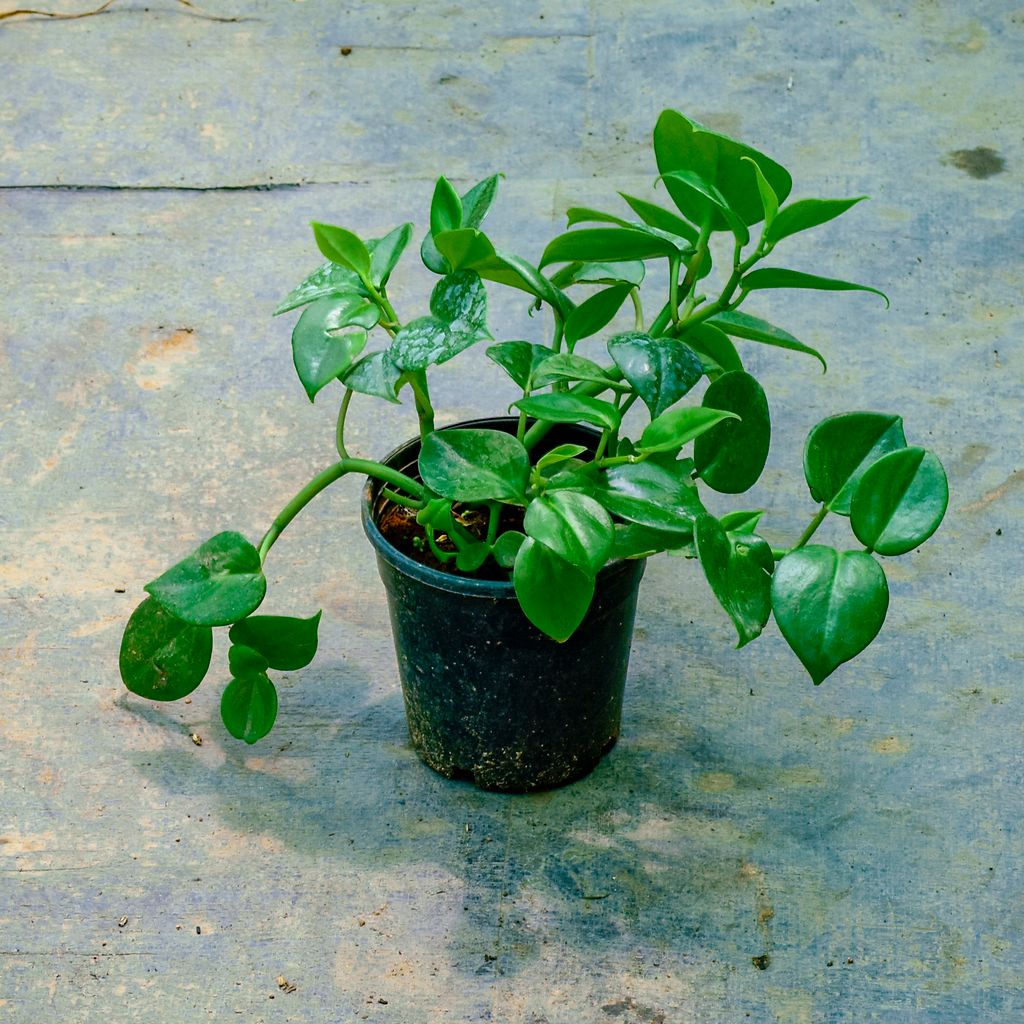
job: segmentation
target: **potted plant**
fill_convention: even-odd
[[[420,258],[437,277],[426,314],[408,320],[390,302],[387,283],[414,234],[410,223],[370,241],[343,227],[313,223],[314,238],[326,261],[285,298],[276,313],[302,309],[291,336],[294,367],[309,399],[337,399],[337,459],[299,491],[255,544],[234,531],[217,534],[145,587],[149,594],[127,623],[119,660],[125,686],[156,701],[182,698],[197,687],[210,666],[213,627],[230,626],[229,674],[220,709],[229,733],[252,744],[272,728],[278,699],[269,672],[299,670],[316,654],[318,619],[258,615],[266,589],[263,566],[288,523],[325,487],[353,473],[366,477],[362,515],[387,587],[412,739],[423,760],[448,776],[467,774],[486,788],[520,790],[559,784],[589,771],[616,738],[638,586],[647,556],[664,551],[697,561],[743,646],[758,637],[771,617],[816,685],[872,642],[884,621],[889,595],[880,559],[909,552],[936,531],[947,505],[946,477],[936,455],[907,443],[900,415],[862,410],[832,416],[809,430],[802,468],[815,508],[805,531],[788,546],[772,545],[759,534],[762,511],[744,508],[714,516],[705,505],[706,490],[734,496],[752,487],[764,467],[770,444],[769,402],[759,382],[744,367],[737,342],[767,345],[825,363],[819,352],[743,308],[760,291],[785,288],[883,293],[874,288],[786,268],[775,256],[781,242],[842,215],[863,198],[790,200],[791,175],[772,158],[668,110],[653,130],[659,181],[675,209],[622,193],[629,215],[572,207],[568,230],[552,239],[536,264],[496,247],[480,227],[499,185],[494,175],[460,195],[443,176],[435,186]],[[507,372],[512,386],[493,418],[436,430],[428,373],[477,343]],[[396,404],[411,398],[420,428],[414,440],[378,461],[349,453],[345,424],[356,396]],[[487,319],[488,283],[520,290],[532,306],[551,315],[546,340],[506,340]],[[810,542],[829,514],[847,518],[858,545],[849,551]],[[657,301],[646,299],[651,267],[668,269]]]

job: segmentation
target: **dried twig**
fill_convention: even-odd
[[[101,14],[110,8],[117,0],[107,0],[100,7],[89,11],[68,14],[50,11],[33,9],[18,9],[0,12],[0,20],[21,16],[34,16],[60,20],[75,20]],[[236,23],[244,20],[239,17],[223,17],[210,14],[204,11],[190,0],[176,0],[177,3],[189,9],[195,16],[206,20],[223,23]]]

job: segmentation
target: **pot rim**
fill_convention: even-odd
[[[470,597],[517,600],[512,581],[484,580],[442,572],[403,554],[389,542],[378,527],[372,512],[381,482],[368,477],[362,491],[361,518],[364,531],[377,554],[401,572],[433,588]],[[479,417],[450,424],[437,429],[491,428],[496,424],[516,425],[519,417]],[[629,569],[632,562],[645,560],[618,559],[606,564],[598,573],[599,578],[618,574]],[[387,465],[407,448],[419,444],[421,438],[414,436],[396,447],[379,461]],[[599,432],[583,425],[572,425],[584,432],[599,437]]]

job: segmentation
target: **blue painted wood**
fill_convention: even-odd
[[[921,3],[899,9],[792,3],[646,4],[628,24],[613,4],[461,6],[250,3],[243,24],[209,24],[158,2],[75,22],[1,21],[0,184],[110,186],[104,190],[0,189],[0,235],[9,284],[0,307],[0,694],[0,1017],[18,1021],[338,1020],[548,1022],[1007,1022],[1021,1017],[1021,660],[1020,279],[1020,17],[1005,3],[975,14]],[[568,789],[524,799],[487,795],[431,775],[408,749],[382,594],[368,547],[358,539],[356,486],[343,484],[322,497],[279,543],[269,563],[272,612],[325,612],[320,660],[281,681],[281,721],[268,741],[250,750],[226,737],[217,719],[220,668],[186,705],[153,706],[122,693],[115,669],[120,628],[146,582],[202,538],[227,527],[256,536],[309,473],[331,460],[334,408],[307,402],[290,366],[288,318],[268,318],[277,298],[318,261],[304,224],[315,215],[372,235],[410,218],[423,227],[430,178],[445,169],[459,180],[506,169],[492,234],[534,256],[566,207],[651,186],[647,131],[666,102],[762,144],[799,170],[798,195],[871,193],[875,200],[803,241],[791,264],[884,286],[894,300],[888,312],[867,295],[768,301],[759,308],[826,353],[831,368],[819,395],[816,365],[766,351],[752,357],[775,390],[776,442],[760,501],[781,538],[812,512],[796,474],[805,429],[838,406],[903,410],[909,437],[939,451],[951,471],[951,515],[934,542],[889,569],[895,603],[878,645],[815,690],[774,632],[740,652],[693,564],[657,559],[644,582],[622,742],[592,777]],[[489,412],[504,386],[497,368],[473,352],[467,374],[441,370],[432,388],[450,420]],[[414,429],[365,401],[353,408],[354,440],[361,451],[383,453]],[[537,331],[517,299],[495,297],[493,321],[514,338]],[[426,296],[429,275],[411,270],[394,295],[403,310]],[[271,182],[304,184],[301,189],[180,191]]]

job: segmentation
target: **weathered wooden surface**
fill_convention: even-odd
[[[488,1021],[510,1024],[1013,1021],[1024,1015],[1018,953],[1022,936],[1021,469],[1021,63],[1024,16],[1015,4],[788,2],[416,4],[220,3],[206,6],[241,23],[208,22],[165,0],[76,21],[0,21],[0,230],[6,287],[0,309],[0,693],[0,1018],[15,1021]],[[122,693],[115,668],[120,629],[143,584],[196,542],[225,527],[257,536],[293,489],[331,457],[332,409],[307,404],[290,367],[287,323],[267,319],[276,300],[316,259],[304,223],[315,215],[372,234],[408,218],[423,224],[430,179],[445,170],[461,182],[506,170],[492,233],[533,255],[566,206],[650,186],[649,130],[661,106],[675,105],[794,164],[801,194],[871,193],[875,200],[804,242],[799,264],[886,287],[892,310],[862,295],[762,306],[827,354],[832,368],[819,396],[815,366],[774,353],[756,358],[780,396],[769,485],[797,472],[803,432],[839,407],[903,410],[909,436],[938,450],[951,470],[952,510],[937,539],[889,569],[895,601],[880,643],[815,690],[775,633],[738,653],[693,564],[658,559],[644,582],[622,742],[591,779],[545,796],[500,798],[434,777],[408,750],[381,590],[358,529],[356,486],[341,485],[310,508],[270,559],[271,611],[325,614],[319,662],[283,682],[279,727],[252,750],[227,738],[218,721],[216,675],[187,703],[158,708]],[[484,358],[470,358],[470,376],[441,370],[434,386],[448,419],[492,411],[503,384]],[[779,538],[808,518],[810,506],[798,482],[760,495]],[[378,454],[413,430],[361,402],[358,445]],[[496,304],[509,338],[533,329],[516,302]],[[411,272],[397,300],[422,298],[427,276]]]

